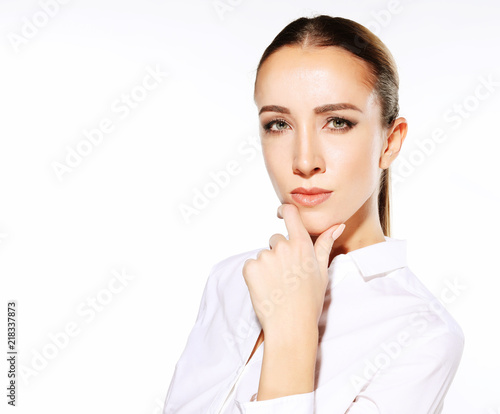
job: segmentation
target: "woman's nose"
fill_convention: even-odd
[[[294,150],[294,156],[292,168],[294,173],[302,175],[307,177],[316,173],[324,172],[325,168],[325,163],[320,144],[318,135],[312,127],[302,129],[295,135]]]

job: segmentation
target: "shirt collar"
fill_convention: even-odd
[[[386,241],[373,244],[342,254],[335,256],[330,265],[329,270],[349,261],[353,261],[364,278],[369,279],[378,275],[389,272],[393,270],[407,266],[407,244],[406,240],[396,239],[384,235]]]

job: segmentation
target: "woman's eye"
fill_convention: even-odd
[[[345,120],[337,119],[335,119],[332,121],[334,126],[337,127],[341,128],[346,124]]]
[[[280,130],[285,129],[287,124],[283,121],[277,121],[275,124],[275,125],[279,131]]]
[[[338,117],[334,117],[329,119],[327,124],[332,124],[332,126],[327,128],[335,132],[346,132],[352,128],[356,124],[346,119]],[[286,121],[282,119],[274,119],[269,122],[263,126],[266,133],[282,133],[289,129],[290,127]]]
[[[284,120],[273,120],[263,126],[266,132],[278,133],[282,132],[287,129],[288,125]],[[272,127],[277,127],[275,128]]]
[[[328,124],[332,124],[333,128],[329,128],[336,131],[346,131],[350,129],[355,125],[354,123],[343,118],[336,117],[328,120]]]

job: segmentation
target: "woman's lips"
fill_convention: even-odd
[[[323,193],[314,194],[292,193],[291,195],[294,201],[304,206],[311,207],[319,204],[323,202],[328,199],[332,192],[325,192]]]

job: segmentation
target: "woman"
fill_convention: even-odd
[[[259,115],[261,141],[266,168],[281,203],[277,215],[284,220],[289,235],[274,234],[269,240],[269,249],[262,248],[232,256],[211,267],[194,327],[175,369],[163,413],[304,413],[399,413],[440,413],[448,390],[460,362],[465,338],[460,327],[406,265],[406,241],[390,238],[389,193],[389,167],[399,153],[407,133],[407,121],[398,115],[398,74],[393,58],[383,42],[366,28],[351,20],[323,15],[312,18],[300,18],[287,25],[266,49],[257,68],[254,96]]]

